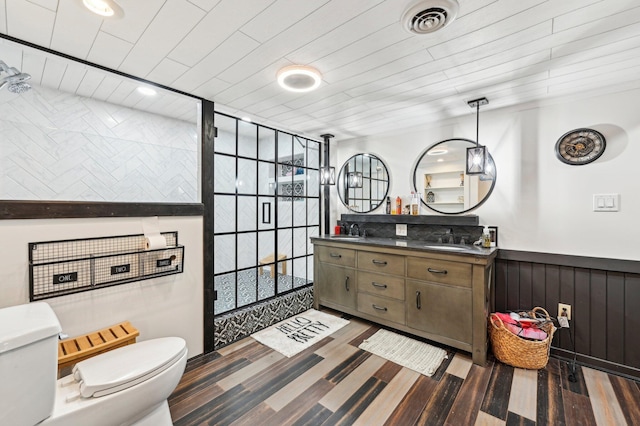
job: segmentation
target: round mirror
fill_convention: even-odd
[[[433,211],[446,214],[458,214],[470,211],[480,206],[490,195],[495,185],[496,177],[496,167],[493,159],[489,153],[485,166],[485,174],[466,175],[466,149],[477,144],[469,139],[454,138],[439,142],[426,149],[417,160],[413,174],[413,188],[422,195],[422,202]]]
[[[365,213],[373,211],[383,203],[387,196],[389,188],[389,176],[388,169],[384,162],[376,156],[372,154],[365,154],[361,153],[353,156],[346,161],[339,172],[337,183],[337,191],[342,202],[349,210],[360,213]]]

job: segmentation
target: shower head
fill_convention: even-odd
[[[14,67],[9,67],[2,61],[0,61],[0,75],[3,71],[8,75],[0,79],[0,90],[6,86],[9,91],[13,93],[19,94],[28,91],[31,87],[26,81],[30,79],[31,75],[21,72]]]
[[[20,94],[25,92],[31,89],[31,86],[28,84],[23,82],[19,82],[17,83],[9,84],[7,88],[8,91],[16,94]]]

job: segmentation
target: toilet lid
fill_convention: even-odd
[[[74,378],[80,382],[80,393],[84,398],[104,396],[122,390],[149,379],[163,371],[172,365],[187,352],[186,343],[181,337],[166,337],[141,342],[116,349],[78,363],[73,370]]]

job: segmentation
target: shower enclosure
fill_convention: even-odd
[[[289,293],[312,283],[313,266],[312,247],[308,238],[319,234],[320,212],[320,195],[319,172],[321,143],[291,134],[248,122],[217,112],[214,119],[217,130],[214,146],[214,288],[218,294],[213,308],[215,316]]]

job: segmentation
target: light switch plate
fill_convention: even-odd
[[[593,194],[593,212],[615,212],[619,211],[620,203],[620,194]]]
[[[407,236],[407,225],[405,224],[396,224],[396,235],[399,236]]]

